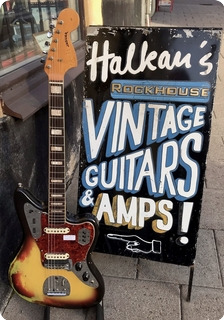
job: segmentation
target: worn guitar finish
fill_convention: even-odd
[[[11,283],[16,292],[28,301],[52,306],[69,308],[86,307],[93,305],[102,299],[104,292],[104,285],[101,275],[93,263],[91,257],[91,253],[98,234],[98,226],[96,221],[92,216],[87,214],[76,220],[73,216],[62,225],[56,228],[57,232],[53,234],[46,233],[48,226],[48,215],[45,207],[26,190],[22,187],[18,187],[15,193],[15,200],[16,208],[24,230],[24,240],[22,248],[12,263],[9,271]]]
[[[65,146],[64,107],[64,75],[67,70],[77,65],[76,55],[70,39],[70,32],[78,27],[79,19],[78,15],[73,9],[64,9],[60,14],[46,63],[45,70],[49,79],[49,183],[48,206],[45,206],[33,196],[30,192],[19,185],[15,193],[15,204],[24,232],[24,241],[21,249],[12,263],[9,270],[10,281],[16,292],[26,300],[51,306],[71,308],[88,307],[101,301],[104,293],[104,283],[101,275],[91,259],[91,254],[98,236],[98,222],[92,214],[85,214],[81,216],[68,216],[66,209],[65,157]]]

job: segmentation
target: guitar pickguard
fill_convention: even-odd
[[[47,215],[27,201],[24,205],[24,211],[31,234],[37,243],[41,253],[43,266],[47,269],[62,270],[72,271],[79,279],[81,281],[90,287],[97,288],[99,284],[89,268],[86,260],[86,256],[82,256],[83,260],[79,258],[78,262],[69,245],[68,252],[59,252],[59,248],[64,248],[63,241],[66,242],[73,243],[73,246],[78,246],[79,248],[83,248],[91,243],[91,230],[90,230],[82,224],[77,225],[74,232],[74,225],[69,225],[65,228],[44,228],[43,224],[45,224],[47,219]],[[55,253],[50,252],[46,252],[47,244],[47,237],[51,238],[54,237],[54,241],[56,242]],[[44,285],[44,293],[46,290],[46,285]],[[56,285],[58,281],[52,281]],[[50,290],[53,296],[54,290]],[[77,253],[81,253],[80,249]],[[88,249],[84,251],[87,253]]]

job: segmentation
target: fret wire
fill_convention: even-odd
[[[54,188],[53,189],[51,188],[50,187],[51,194],[53,194],[54,195],[64,193],[62,192],[66,189],[62,188],[56,188],[58,189]],[[52,196],[51,198],[53,198]]]
[[[51,181],[50,186],[50,190],[58,189],[56,190],[61,189],[65,190],[63,189],[65,189],[64,184],[62,181],[61,185],[60,187],[59,183],[52,183]]]
[[[51,182],[50,180],[50,185],[55,188],[59,188],[61,189],[64,188],[62,189],[66,188],[64,186],[64,181],[60,182]],[[59,180],[61,179],[56,179]]]
[[[54,166],[59,166],[59,164],[55,164],[51,162],[53,161],[54,163],[54,161],[58,162],[57,161],[61,163],[60,167],[61,166],[64,166],[64,159],[61,154],[55,154],[57,155],[52,155],[51,159],[50,160],[51,163],[49,164],[53,167]]]
[[[50,122],[52,122],[51,126],[50,124],[51,129],[55,127],[63,128],[63,122],[62,124],[63,119],[55,118],[55,119],[51,117]]]
[[[50,179],[57,178],[58,179],[63,178],[64,174],[64,172],[59,172],[61,173],[56,175],[58,176],[56,178],[54,174],[53,178],[51,175]]]
[[[50,185],[55,186],[53,187],[58,187],[62,188],[63,185],[63,189],[65,184],[64,182],[66,182],[62,180],[64,179],[50,179]],[[55,181],[52,181],[53,180]]]
[[[57,190],[61,189],[64,190],[65,189],[64,186],[60,187],[56,186],[52,186],[54,185],[52,184],[51,183],[52,187],[50,187],[50,190]]]
[[[61,219],[62,219],[64,215],[62,213],[59,217],[58,213],[56,217],[55,218],[52,214],[52,218],[51,216],[50,221],[54,222],[55,221],[61,221]]]
[[[57,222],[58,221],[63,221],[64,219],[64,214],[63,214],[58,213],[57,212],[57,216],[54,216],[52,213],[51,218],[48,219],[53,223]],[[60,214],[60,218],[59,215],[59,214]]]

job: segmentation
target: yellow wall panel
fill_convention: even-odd
[[[86,25],[101,25],[103,24],[102,13],[102,0],[84,0],[85,7],[85,11]]]

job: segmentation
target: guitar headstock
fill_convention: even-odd
[[[75,50],[71,41],[70,35],[71,31],[75,30],[79,25],[79,16],[77,12],[70,8],[66,8],[60,12],[54,32],[49,51],[47,57],[44,69],[48,76],[49,80],[60,81],[58,80],[63,80],[65,74],[69,69],[77,66],[77,59],[76,55]]]

